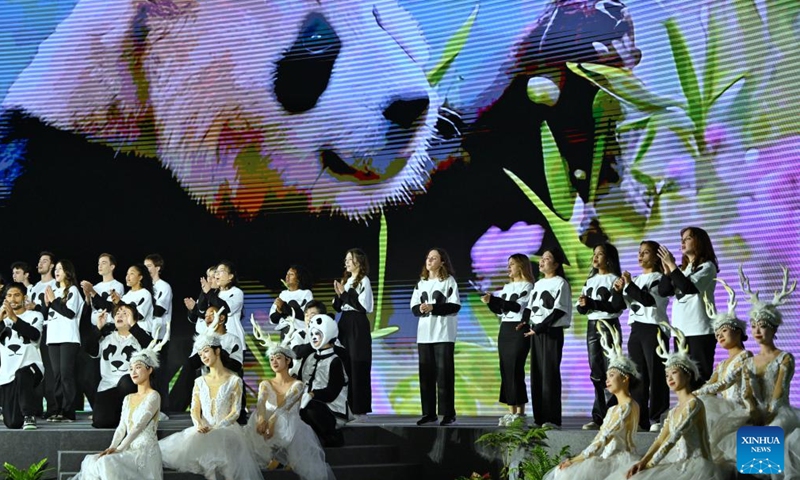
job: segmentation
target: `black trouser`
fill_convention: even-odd
[[[42,382],[43,374],[37,365],[29,365],[16,371],[14,379],[10,383],[0,386],[0,397],[2,397],[3,417],[3,421],[6,427],[10,429],[18,429],[22,428],[25,416],[34,416],[37,409],[35,387]]]
[[[527,329],[517,330],[518,322],[501,322],[498,337],[498,346],[501,380],[499,402],[509,405],[517,406],[526,404],[528,400],[527,389],[525,379],[525,366],[532,341],[523,335]]]
[[[175,383],[169,395],[169,399],[170,405],[174,412],[184,412],[189,406],[191,402],[193,388],[195,379],[199,376],[198,369],[202,368],[202,362],[198,355],[193,355],[187,358]]]
[[[338,324],[339,330],[339,339],[343,347],[348,351],[350,364],[349,371],[350,376],[348,386],[348,400],[352,413],[358,415],[372,412],[371,399],[371,376],[372,354],[372,343],[369,320],[365,314],[353,311],[346,311],[341,314]]]
[[[74,406],[76,394],[76,388],[75,365],[80,344],[76,343],[60,343],[47,345],[53,370],[54,376],[54,393],[59,405],[58,411],[66,418],[75,420],[75,411]]]
[[[84,349],[79,349],[76,360],[76,376],[77,384],[75,404],[74,408],[77,410],[83,410],[83,394],[88,400],[93,411],[95,408],[95,397],[100,380],[100,371],[99,358],[92,358]]]
[[[647,431],[652,423],[661,423],[661,417],[668,411],[670,402],[669,391],[666,381],[663,360],[655,353],[658,345],[657,334],[660,328],[658,325],[635,322],[631,325],[630,336],[628,340],[628,354],[637,367],[641,376],[641,381],[635,382],[631,392],[632,397],[639,405],[640,409],[639,428]]]
[[[589,363],[590,367],[590,376],[594,389],[595,397],[592,410],[592,421],[598,425],[602,425],[604,418],[609,407],[616,404],[616,398],[605,388],[606,380],[606,373],[608,369],[608,359],[605,354],[600,341],[600,334],[597,329],[598,320],[588,320],[586,337]],[[606,319],[605,321],[619,332],[621,333],[619,319]],[[605,338],[609,345],[614,344],[610,334],[606,331]]]
[[[117,386],[101,392],[97,392],[95,396],[96,401],[93,413],[92,427],[96,428],[113,428],[117,427],[121,419],[123,401],[127,395],[137,392],[138,388],[129,375],[124,375],[119,381]]]
[[[45,326],[40,343],[40,352],[42,357],[44,369],[43,376],[43,380],[38,386],[36,390],[37,400],[37,414],[41,413],[45,411],[41,401],[46,400],[46,412],[43,416],[47,417],[58,414],[61,408],[61,404],[55,393],[55,376],[50,354],[47,344],[47,327]]]
[[[437,395],[438,397],[438,413],[446,417],[452,417],[456,416],[454,397],[455,378],[454,365],[454,342],[440,342],[438,343],[426,343],[418,344],[419,360],[419,376],[422,410],[423,416],[435,416],[437,412]]]
[[[560,368],[564,342],[564,332],[562,327],[549,327],[546,331],[532,336],[531,357],[531,399],[535,424],[541,425],[548,422],[560,426],[562,422],[561,399],[562,382]]]
[[[698,388],[710,379],[713,372],[713,368],[716,345],[716,338],[714,334],[706,335],[686,336],[686,342],[689,348],[689,356],[698,363],[700,375],[700,379],[693,382],[692,387],[694,389]],[[677,350],[677,339],[674,346]]]
[[[323,446],[328,446],[340,444],[340,437],[337,433],[336,428],[336,418],[326,403],[312,399],[305,408],[301,409],[299,413],[302,420],[311,427],[318,437]]]
[[[166,414],[170,412],[169,385],[171,378],[168,367],[169,359],[169,353],[170,341],[168,341],[158,353],[159,359],[160,367],[154,371],[154,377],[152,384],[153,388],[159,393],[161,400],[160,411]]]

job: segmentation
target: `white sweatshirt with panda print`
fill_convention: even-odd
[[[160,278],[153,285],[153,328],[160,326],[158,337],[159,341],[164,338],[167,332],[167,328],[171,323],[173,304],[173,292],[169,283]]]
[[[622,312],[621,306],[615,307],[611,302],[614,282],[620,277],[612,273],[604,274],[598,273],[587,279],[582,289],[581,295],[587,297],[587,304],[583,308],[576,302],[576,307],[581,314],[588,314],[588,320],[597,320],[602,319],[606,320],[618,318]]]
[[[278,311],[276,302],[272,304],[269,314],[270,322],[276,325],[274,330],[281,330],[289,327],[293,322],[296,329],[301,330],[305,329],[304,314],[304,308],[313,298],[312,290],[302,289],[291,291],[287,289],[282,291],[278,296],[284,303],[282,311]]]
[[[155,327],[153,319],[153,298],[151,293],[145,288],[140,288],[138,291],[130,290],[122,296],[121,301],[128,304],[132,304],[136,305],[137,311],[142,318],[138,320],[140,326],[152,336]]]
[[[54,292],[56,299],[48,306],[48,317],[46,321],[47,329],[47,336],[46,341],[48,345],[66,343],[71,343],[80,344],[79,325],[81,312],[84,303],[83,298],[77,286],[73,285],[66,289],[66,297],[64,287],[57,288]]]
[[[632,279],[632,282],[624,287],[621,293],[615,292],[614,297],[621,296],[629,310],[628,324],[641,323],[655,325],[668,321],[667,310],[669,299],[658,293],[658,285],[663,275],[659,271],[643,274]]]
[[[364,276],[361,280],[358,285],[354,284],[355,277],[350,276],[343,287],[344,293],[340,296],[334,297],[334,307],[337,311],[346,312],[352,311],[368,314],[373,311],[373,293],[370,281],[368,277]]]
[[[98,308],[98,299],[103,302],[110,302],[110,296],[112,291],[115,291],[120,296],[124,295],[124,287],[122,283],[115,279],[111,279],[113,280],[100,282],[93,286],[97,296],[92,297],[91,308],[91,317],[92,325],[96,326],[99,315],[102,308]],[[113,312],[107,311],[109,316],[113,315]]]
[[[557,275],[551,278],[543,278],[536,281],[527,307],[530,311],[529,321],[533,329],[538,333],[549,327],[559,327],[566,328],[570,326],[572,317],[571,289],[568,282],[563,278]],[[556,309],[565,313],[554,321],[550,317]]]
[[[410,306],[413,314],[418,318],[417,344],[449,342],[456,342],[458,313],[461,307],[457,283],[451,275],[445,279],[431,278],[427,280],[420,279],[412,295]],[[420,306],[424,303],[432,305],[433,310],[424,314],[420,312]]]
[[[116,330],[101,339],[99,343],[99,350],[101,379],[97,391],[102,392],[116,387],[122,377],[129,374],[130,366],[130,360],[133,354],[139,351],[143,348],[133,334],[129,334],[125,336],[121,335]]]
[[[504,286],[502,290],[496,294],[491,296],[489,307],[492,312],[498,315],[501,322],[519,323],[523,321],[524,311],[530,299],[534,286],[531,282],[525,281],[509,282]]]
[[[5,385],[14,381],[16,372],[20,369],[35,364],[43,374],[44,369],[39,345],[44,324],[43,315],[39,312],[27,310],[18,315],[17,323],[8,318],[0,322],[0,385]]]

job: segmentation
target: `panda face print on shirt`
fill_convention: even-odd
[[[409,203],[415,194],[423,192],[435,165],[429,161],[427,146],[434,137],[441,100],[427,79],[428,45],[416,21],[395,0],[298,2],[271,0],[226,2],[224,16],[217,1],[159,2],[79,0],[71,13],[47,39],[47,45],[15,81],[2,106],[23,110],[58,128],[79,133],[117,149],[158,157],[190,195],[216,214],[221,205],[232,205],[244,218],[294,202],[281,197],[289,194],[312,212],[329,210],[352,219],[368,218],[390,203]],[[113,32],[107,35],[88,35],[84,32]],[[145,132],[156,131],[154,141]]]
[[[529,293],[527,289],[521,292],[517,293],[511,293],[509,296],[506,292],[500,293],[500,298],[507,301],[515,303],[522,299],[526,299]],[[519,314],[515,312],[507,312],[502,315],[503,318],[512,318],[518,316]]]
[[[591,287],[586,288],[584,295],[592,299],[596,300],[609,301],[611,297],[611,293],[609,289],[604,286],[599,286],[596,291]]]
[[[532,303],[531,310],[533,318],[546,318],[552,311],[555,306],[556,302],[562,291],[557,291],[555,297],[548,289],[541,292],[534,291],[531,298]]]
[[[107,362],[111,367],[111,372],[114,373],[120,372],[127,373],[129,369],[129,363],[132,355],[138,351],[138,349],[132,345],[126,345],[120,349],[119,346],[109,343],[103,350],[101,354],[103,360]]]
[[[0,339],[0,343],[1,341],[11,353],[11,356],[24,356],[24,346],[34,344],[29,338],[18,335],[9,327],[5,329]],[[36,315],[28,322],[31,326],[39,328],[39,316]]]
[[[675,288],[675,297],[677,302],[682,304],[686,304],[693,298],[692,296],[697,294],[692,294],[688,295],[678,288]],[[691,281],[691,277],[699,273],[705,267],[701,266],[694,271],[686,274],[687,279]]]
[[[421,291],[420,296],[421,303],[427,303],[433,305],[442,305],[447,303],[447,299],[453,295],[453,288],[449,287],[447,293],[447,294],[438,290],[433,290],[430,295],[427,291]],[[423,317],[430,316],[433,312],[429,312],[422,315]]]

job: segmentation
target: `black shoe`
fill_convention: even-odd
[[[456,421],[456,417],[454,416],[445,416],[441,422],[440,421],[440,426],[446,426],[454,424]]]
[[[426,415],[416,422],[417,426],[421,426],[426,424],[431,423],[438,421],[438,417],[435,415]]]

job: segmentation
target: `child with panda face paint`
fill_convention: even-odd
[[[457,329],[457,314],[461,306],[452,264],[446,251],[440,248],[433,248],[428,252],[419,281],[412,295],[410,308],[415,317],[419,318],[417,336],[419,360],[420,391],[423,417],[416,424],[421,425],[437,422],[437,395],[438,397],[438,413],[444,415],[440,425],[445,426],[453,424],[456,420],[454,392],[455,387],[454,351]]]
[[[562,419],[561,408],[561,372],[560,368],[564,341],[564,329],[569,327],[572,315],[571,289],[565,277],[563,267],[564,258],[559,249],[549,248],[542,252],[539,263],[539,272],[544,276],[536,281],[531,297],[523,317],[528,323],[528,330],[524,335],[532,338],[531,351],[531,400],[535,424],[556,428],[560,428]]]
[[[344,361],[338,354],[342,349],[334,345],[339,335],[338,324],[328,315],[319,314],[310,319],[308,329],[310,344],[296,346],[293,350],[301,364],[300,371],[300,378],[306,386],[300,405],[300,417],[314,430],[324,447],[337,447],[343,445],[343,437],[338,429],[351,420],[352,416],[348,401],[348,377]]]
[[[632,396],[640,406],[639,429],[657,432],[661,427],[661,417],[669,410],[669,390],[666,383],[663,363],[656,354],[658,344],[657,335],[660,329],[659,323],[668,321],[667,310],[668,299],[658,293],[658,289],[663,273],[661,262],[657,255],[660,247],[657,242],[646,240],[639,245],[638,262],[642,272],[635,278],[627,271],[622,272],[622,276],[614,282],[611,302],[617,309],[629,308],[628,322],[631,328],[628,343],[628,354],[639,370],[644,373],[641,380],[631,392]]]
[[[134,305],[119,303],[114,311],[114,324],[106,322],[107,314],[104,310],[99,313],[96,328],[85,347],[89,355],[100,359],[101,380],[96,393],[92,424],[93,428],[113,428],[118,424],[124,398],[129,394],[136,392],[136,386],[128,374],[130,370],[130,361],[134,354],[151,343],[152,337],[137,324],[139,315]]]
[[[14,282],[7,287],[0,310],[0,397],[3,409],[3,421],[7,428],[32,430],[36,428],[35,414],[37,409],[34,389],[42,381],[44,368],[39,347],[43,325],[43,317],[41,313],[25,308],[27,289],[22,283]]]

